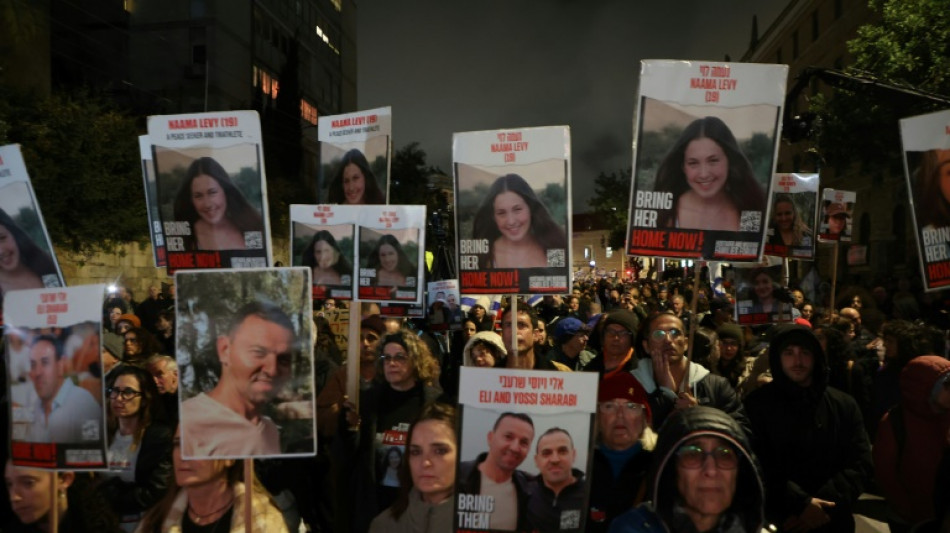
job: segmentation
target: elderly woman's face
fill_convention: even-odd
[[[391,244],[384,244],[379,247],[379,258],[382,269],[386,271],[394,271],[397,269],[399,258],[397,250]]]
[[[531,211],[524,199],[519,194],[509,191],[505,191],[496,196],[493,204],[495,221],[501,236],[511,241],[520,241],[528,234],[531,228]]]
[[[791,230],[795,219],[795,215],[794,206],[789,202],[782,201],[776,203],[773,215],[773,219],[776,227],[781,230],[786,231]]]
[[[495,359],[491,350],[486,346],[482,344],[477,344],[471,348],[471,358],[475,366],[480,367],[493,367],[495,363]]]
[[[728,177],[729,165],[728,159],[720,145],[711,139],[703,137],[692,140],[687,146],[684,155],[683,170],[689,186],[700,198],[707,199],[714,197],[724,188]]]
[[[754,292],[759,299],[766,299],[772,297],[773,287],[771,278],[766,273],[761,273],[754,278]]]
[[[4,226],[0,225],[0,270],[11,271],[16,269],[20,263],[20,253],[13,234]]]
[[[219,223],[225,216],[227,208],[227,201],[225,193],[220,184],[213,178],[207,175],[202,174],[193,179],[191,185],[192,201],[195,209],[200,219],[211,225]]]
[[[349,163],[344,167],[343,176],[343,190],[346,204],[362,204],[365,190],[365,178],[359,166],[354,163]]]
[[[317,241],[314,247],[314,259],[317,266],[322,269],[328,269],[335,265],[337,261],[338,255],[335,249],[327,242],[320,240],[322,241]]]

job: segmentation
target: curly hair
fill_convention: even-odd
[[[728,175],[724,190],[738,211],[763,211],[766,203],[766,196],[762,186],[756,179],[752,166],[748,159],[740,150],[737,141],[728,126],[720,118],[709,116],[694,121],[686,127],[661,164],[657,172],[654,191],[673,193],[673,209],[660,211],[657,224],[660,228],[670,228],[675,226],[678,203],[682,195],[690,189],[684,170],[685,153],[688,146],[692,141],[703,138],[708,138],[715,142],[724,152],[728,160]]]
[[[404,276],[413,276],[416,272],[416,267],[411,261],[396,238],[390,234],[386,234],[379,239],[367,259],[367,267],[379,270],[381,269],[380,250],[383,245],[390,245],[397,251],[398,259],[397,270]]]
[[[314,234],[313,238],[302,253],[301,264],[313,268],[317,266],[314,251],[317,243],[322,241],[328,244],[336,252],[336,259],[331,268],[340,275],[352,275],[353,269],[351,264],[348,259],[341,254],[339,247],[333,235],[329,231],[321,230]]]
[[[427,344],[415,333],[404,328],[395,333],[384,336],[380,341],[377,348],[376,371],[376,380],[380,383],[385,382],[384,361],[381,356],[386,345],[392,343],[400,344],[406,351],[413,369],[413,376],[417,381],[430,386],[437,377],[438,369],[438,362],[433,356]]]
[[[376,178],[370,167],[365,155],[359,149],[352,149],[345,153],[338,166],[328,190],[328,202],[334,204],[345,204],[346,200],[343,185],[343,176],[345,168],[351,164],[356,165],[364,177],[364,190],[361,205],[376,205],[385,204],[385,196],[379,186]]]
[[[192,228],[199,217],[192,198],[192,184],[195,178],[202,176],[207,176],[215,180],[225,194],[227,204],[225,216],[232,223],[242,232],[255,231],[263,231],[264,227],[262,216],[247,200],[239,189],[235,186],[226,170],[214,159],[210,157],[199,157],[192,162],[186,171],[185,178],[174,199],[174,217],[176,221],[187,221]]]

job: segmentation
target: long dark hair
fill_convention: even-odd
[[[739,212],[750,210],[764,211],[766,199],[764,190],[756,179],[750,162],[740,150],[733,134],[726,124],[720,118],[708,116],[694,121],[687,126],[659,167],[653,191],[673,192],[673,209],[659,211],[658,227],[670,228],[675,226],[679,198],[690,189],[683,169],[686,148],[694,139],[707,138],[713,140],[726,154],[729,166],[727,181],[723,188]]]
[[[516,174],[506,174],[496,179],[474,217],[473,234],[473,239],[487,239],[491,250],[490,256],[493,256],[493,249],[494,241],[501,235],[494,218],[494,203],[497,196],[504,192],[512,192],[518,194],[525,202],[530,210],[531,216],[531,222],[530,233],[534,240],[544,249],[567,249],[567,237],[564,229],[556,223],[547,208],[538,198],[534,191],[524,178]],[[488,268],[486,264],[479,268]]]
[[[940,227],[950,226],[950,205],[941,190],[940,168],[942,167],[939,155],[940,150],[929,150],[923,154],[921,162],[916,174],[918,183],[916,200],[917,204],[915,210],[918,216],[920,229],[929,225],[939,228]],[[942,165],[950,165],[950,161],[945,161]]]
[[[32,272],[41,278],[46,275],[52,274],[58,276],[58,271],[56,265],[51,256],[37,245],[16,223],[1,207],[0,209],[0,224],[10,232],[18,249],[21,263]]]
[[[242,232],[253,231],[263,231],[264,226],[261,215],[246,199],[239,189],[235,186],[227,172],[216,160],[210,157],[201,157],[194,160],[186,171],[185,178],[175,198],[174,205],[174,216],[175,220],[188,222],[192,227],[200,216],[194,206],[191,189],[193,180],[200,175],[209,176],[217,182],[225,193],[227,204],[225,216],[231,222]]]
[[[162,405],[158,400],[158,392],[157,387],[151,375],[142,368],[131,365],[122,365],[109,377],[107,388],[111,389],[119,377],[125,375],[130,375],[137,379],[141,397],[140,407],[137,415],[138,419],[138,426],[133,437],[133,449],[140,445],[146,429],[154,422],[165,420],[165,415]],[[118,421],[111,408],[111,399],[107,395],[109,406],[107,413],[107,424],[108,432],[107,436],[110,446],[114,438],[115,433],[118,426]]]
[[[381,269],[381,262],[379,256],[381,247],[387,244],[393,247],[397,251],[398,259],[397,269],[403,276],[413,276],[416,272],[416,267],[411,261],[396,238],[390,234],[385,234],[378,240],[376,245],[368,257],[367,264],[368,268]]]
[[[350,164],[357,165],[364,178],[364,191],[362,205],[376,205],[385,204],[385,196],[381,190],[364,154],[359,149],[350,149],[342,158],[328,190],[328,201],[332,204],[342,204],[346,202],[343,184],[343,176],[345,168]]]
[[[425,421],[436,421],[444,423],[452,430],[456,442],[456,446],[458,450],[458,438],[457,415],[456,409],[451,405],[440,403],[433,403],[424,407],[417,420],[413,422],[409,429],[407,437],[407,451],[412,444],[413,433],[418,424]],[[393,518],[397,520],[403,515],[408,508],[410,491],[413,486],[409,462],[406,458],[400,465],[399,472],[400,489],[397,496],[389,510]]]
[[[313,268],[317,266],[314,256],[314,252],[316,244],[321,241],[325,242],[333,248],[337,254],[337,260],[332,266],[333,270],[342,275],[352,275],[353,269],[349,261],[340,252],[339,246],[331,233],[325,230],[319,230],[313,237],[309,244],[303,251],[301,261],[303,265]]]

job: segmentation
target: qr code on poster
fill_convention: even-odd
[[[761,225],[761,219],[762,215],[761,211],[742,211],[740,219],[739,231],[746,232],[756,232],[760,231]]]
[[[244,233],[245,243],[245,249],[260,249],[263,247],[263,243],[262,232],[258,231],[249,231]]]
[[[563,267],[565,264],[565,249],[547,249],[547,263],[548,267]]]

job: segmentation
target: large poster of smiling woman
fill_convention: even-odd
[[[768,237],[765,247],[765,254],[775,256],[810,260],[814,258],[816,226],[818,205],[817,198],[819,181],[818,174],[781,173],[774,176],[773,180],[768,229]]]
[[[29,178],[19,145],[0,146],[0,325],[3,324],[3,300],[6,293],[17,290],[64,286],[63,278]]]
[[[317,197],[322,204],[375,205],[388,203],[388,179],[391,162],[391,108],[385,107],[345,114],[319,117],[318,138],[321,144],[321,163]]]
[[[950,287],[950,109],[938,112],[904,119],[900,121],[903,148],[905,156],[905,170],[920,254],[920,262],[926,290],[931,291]]]
[[[571,219],[570,130],[565,126],[457,133],[453,136],[453,151],[460,282],[460,290],[465,294],[538,293],[562,293],[567,291],[571,277],[570,252]]]
[[[359,262],[357,285],[357,295],[360,300],[369,301],[421,304],[424,290],[425,236],[426,207],[421,205],[399,206],[366,206],[359,209],[359,217],[356,256]]]
[[[171,271],[204,268],[238,268],[265,267],[272,264],[263,154],[259,117],[255,111],[230,111],[149,117],[148,134],[152,147],[158,198],[157,202],[165,239],[167,267]]]
[[[767,218],[767,201],[777,153],[787,74],[785,65],[650,60],[641,62],[640,90],[634,127],[635,133],[632,188],[627,239],[627,254],[717,260],[754,260],[762,255]]]

